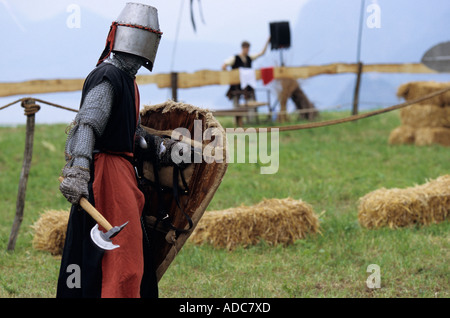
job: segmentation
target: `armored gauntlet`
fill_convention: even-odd
[[[73,167],[64,167],[62,174],[63,180],[60,185],[60,191],[69,202],[73,204],[78,204],[82,197],[88,198],[89,194],[88,187],[88,183],[90,179],[90,175],[89,171],[84,168],[75,166]]]

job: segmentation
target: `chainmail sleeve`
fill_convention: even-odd
[[[89,169],[95,144],[96,138],[102,135],[107,124],[110,115],[114,97],[114,91],[113,86],[108,80],[104,80],[88,92],[68,134],[65,150],[67,167],[72,167],[76,166],[85,169]]]

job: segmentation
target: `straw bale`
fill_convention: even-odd
[[[450,175],[445,175],[424,184],[402,189],[397,188],[389,189],[382,188],[369,193],[359,199],[358,215],[358,219],[361,226],[372,229],[373,228],[385,227],[396,228],[417,224],[427,225],[444,221],[450,215]]]
[[[402,124],[416,128],[429,127],[450,127],[450,107],[442,107],[430,104],[424,105],[419,105],[415,104],[404,108],[400,110],[400,117]]]
[[[32,243],[34,249],[50,252],[53,255],[61,255],[64,245],[66,234],[68,221],[70,213],[68,211],[56,210],[48,210],[42,214],[38,220],[31,226],[34,231],[34,235]]]
[[[421,128],[416,131],[415,136],[415,144],[419,146],[423,146],[435,144],[439,144],[445,146],[450,146],[450,128],[438,127],[433,128]]]
[[[412,127],[403,125],[396,128],[392,131],[391,131],[388,142],[390,144],[414,144],[415,140],[415,129]]]
[[[190,239],[196,244],[209,243],[215,247],[220,248],[225,248],[230,250],[240,246],[244,247],[256,244],[262,240],[272,245],[282,244],[285,245],[291,244],[297,240],[304,238],[309,234],[320,233],[320,227],[318,217],[314,212],[312,206],[300,200],[288,199],[266,199],[259,203],[253,206],[242,206],[219,211],[211,211],[205,213],[194,231]]]
[[[403,98],[407,101],[411,101],[427,95],[432,93],[446,88],[450,86],[450,82],[421,81],[416,82],[411,82],[403,84],[398,88],[397,92],[397,96]],[[450,91],[419,103],[423,105],[431,104],[439,106],[450,106]]]

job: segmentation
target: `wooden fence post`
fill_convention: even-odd
[[[172,72],[171,75],[171,79],[172,97],[173,101],[177,102],[178,100],[177,96],[178,84],[178,73],[174,72]]]
[[[353,99],[352,115],[357,115],[358,113],[359,96],[361,79],[363,65],[360,61],[358,64],[357,77],[354,94]]]
[[[13,251],[15,248],[16,241],[23,218],[27,183],[32,159],[33,145],[35,126],[35,114],[40,108],[33,99],[23,100],[22,105],[25,109],[25,115],[27,116],[25,148],[22,168],[19,183],[16,207],[16,212],[14,222],[11,231],[7,248],[8,251]]]

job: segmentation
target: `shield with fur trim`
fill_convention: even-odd
[[[156,269],[157,280],[159,281],[198,223],[219,187],[227,169],[227,149],[226,134],[223,128],[210,111],[187,104],[169,101],[155,106],[146,106],[141,112],[141,125],[151,134],[170,137],[177,140],[181,140],[185,147],[192,150],[188,157],[180,157],[175,160],[183,160],[183,164],[165,167],[155,167],[156,163],[144,162],[143,167],[143,183],[142,188],[146,198],[146,203],[143,213],[143,218],[147,236],[150,241]]]

